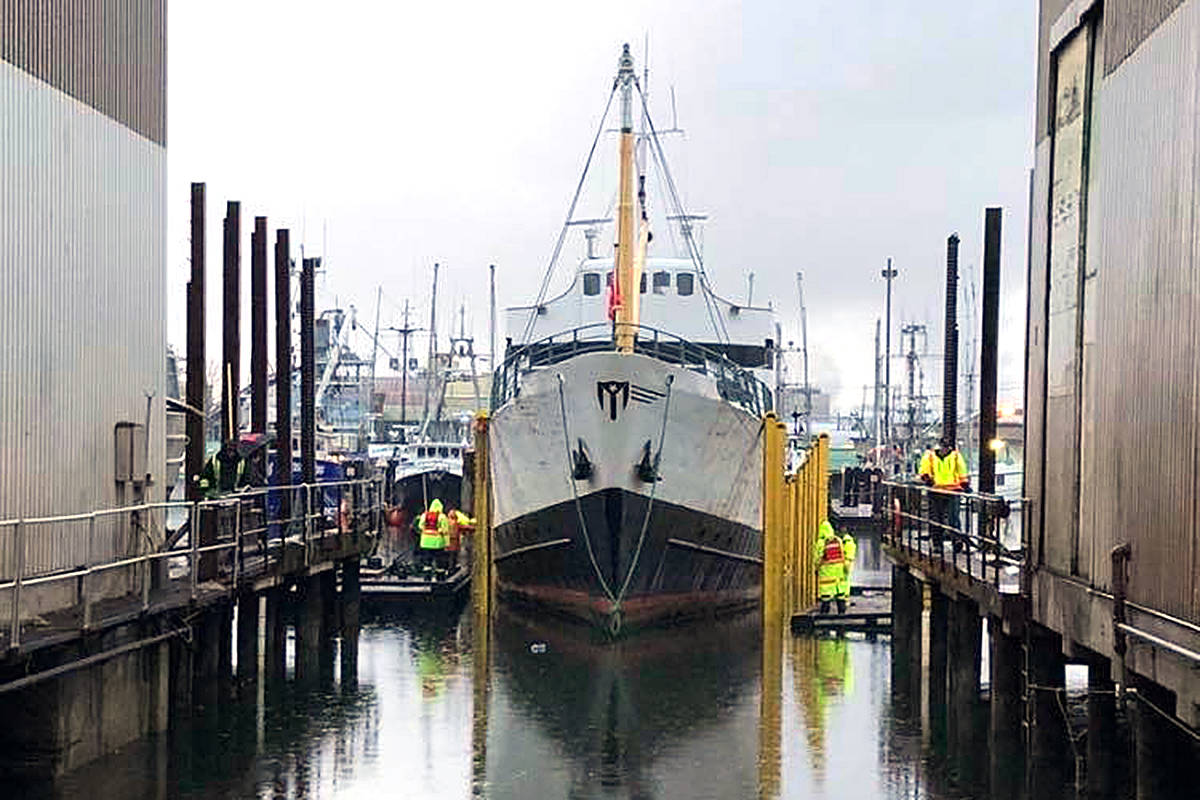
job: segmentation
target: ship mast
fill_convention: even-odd
[[[615,262],[615,284],[613,288],[614,330],[618,353],[632,353],[639,319],[639,274],[644,255],[639,259],[635,253],[635,235],[639,241],[637,248],[643,252],[648,233],[643,223],[641,231],[635,231],[634,182],[635,161],[634,156],[635,136],[633,131],[632,102],[635,75],[633,60],[627,43],[620,58],[617,80],[621,95],[620,161],[617,239]]]

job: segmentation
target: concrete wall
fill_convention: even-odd
[[[0,267],[0,520],[72,513],[136,502],[143,493],[114,479],[116,422],[147,425],[146,464],[152,480],[145,497],[160,500],[164,493],[165,217],[165,1],[81,0],[66,3],[44,0],[0,1]],[[26,552],[42,572],[82,564],[87,526],[30,529]],[[113,554],[126,539],[115,524],[95,538],[94,559]],[[0,525],[0,579],[12,576],[12,527]]]

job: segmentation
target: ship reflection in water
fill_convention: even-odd
[[[756,615],[638,636],[616,643],[599,642],[590,628],[501,611],[492,628],[489,675],[474,656],[486,648],[467,610],[375,620],[361,632],[358,683],[339,680],[301,693],[290,684],[279,691],[260,690],[258,702],[232,704],[185,731],[143,742],[67,777],[50,794],[64,797],[259,798],[423,797],[554,798],[955,797],[938,777],[942,771],[923,754],[919,730],[898,722],[893,712],[904,705],[891,697],[888,640],[782,637],[775,679],[763,682],[763,649]]]

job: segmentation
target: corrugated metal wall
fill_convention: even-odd
[[[1200,328],[1200,101],[1200,0],[1189,0],[1161,14],[1169,3],[1152,0],[1134,10],[1130,1],[1105,5],[1096,63],[1106,65],[1133,39],[1141,42],[1098,82],[1092,111],[1086,204],[1086,255],[1081,292],[1082,393],[1078,400],[1082,424],[1079,450],[1062,443],[1062,425],[1046,415],[1047,355],[1043,332],[1048,319],[1047,291],[1053,292],[1048,239],[1052,192],[1050,140],[1039,134],[1032,223],[1027,388],[1027,488],[1044,513],[1042,531],[1034,519],[1034,545],[1040,533],[1045,545],[1036,555],[1043,566],[1110,588],[1110,549],[1126,540],[1132,547],[1130,596],[1134,601],[1194,621],[1200,621],[1200,511],[1195,503],[1200,486]],[[1078,538],[1053,509],[1072,502],[1073,489],[1065,478],[1074,462],[1080,469]],[[1149,33],[1136,27],[1157,16],[1163,23]],[[1049,85],[1054,76],[1041,74],[1038,82]]]
[[[149,499],[163,497],[165,306],[165,94],[163,2],[19,2],[0,0],[0,255],[0,519],[71,513],[133,502],[136,496],[114,480],[114,426],[121,421],[149,424],[148,468],[154,476]],[[44,76],[62,82],[62,90],[44,81]],[[0,559],[10,551],[0,542]],[[74,536],[80,548],[87,537]]]
[[[165,0],[0,0],[0,60],[5,60],[163,146],[166,134],[165,53]]]

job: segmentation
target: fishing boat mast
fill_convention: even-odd
[[[617,239],[613,288],[614,328],[617,350],[621,353],[632,353],[639,319],[639,289],[640,275],[649,234],[643,209],[639,221],[635,215],[634,181],[635,163],[632,103],[635,78],[634,65],[628,44],[624,44],[616,80],[621,92],[620,162]],[[644,200],[644,193],[639,190],[639,200]]]

